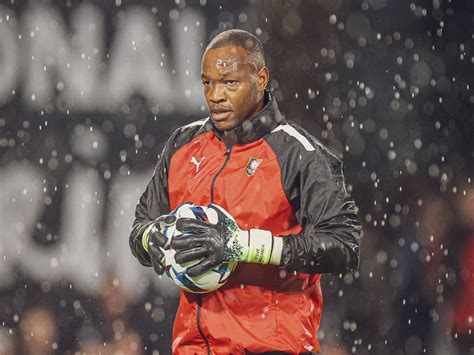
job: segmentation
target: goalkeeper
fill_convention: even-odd
[[[210,117],[177,129],[168,140],[160,157],[153,176],[137,204],[135,220],[130,238],[131,251],[143,265],[152,266],[159,275],[163,273],[163,255],[158,247],[163,247],[167,241],[160,232],[160,222],[170,223],[169,212],[186,201],[205,206],[214,203],[224,208],[233,216],[240,229],[230,230],[224,221],[215,225],[201,221],[182,218],[176,221],[177,230],[191,232],[195,235],[175,237],[171,242],[178,263],[201,259],[203,260],[186,271],[192,276],[198,275],[225,261],[240,261],[226,284],[216,291],[201,295],[182,292],[173,330],[173,354],[217,353],[293,353],[316,352],[320,350],[317,336],[323,305],[320,275],[326,273],[344,273],[356,269],[359,262],[359,242],[361,229],[353,201],[346,190],[341,161],[326,149],[319,141],[298,125],[283,117],[272,94],[266,89],[269,79],[262,46],[258,39],[247,31],[231,30],[218,34],[207,47],[203,57],[201,79]]]

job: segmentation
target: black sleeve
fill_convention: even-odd
[[[152,177],[145,190],[142,194],[137,204],[135,214],[135,218],[129,240],[129,242],[132,253],[142,265],[151,266],[151,262],[149,254],[142,246],[142,235],[146,228],[157,218],[161,215],[170,213],[168,189],[168,171],[171,157],[175,143],[175,139],[177,132],[175,132],[168,140],[159,158]]]
[[[298,175],[299,194],[295,201],[299,201],[299,207],[297,211],[297,217],[304,230],[303,234],[285,236],[281,265],[293,271],[300,271],[311,274],[332,273],[343,273],[354,270],[359,266],[359,245],[361,226],[355,210],[355,204],[346,190],[344,179],[342,162],[326,150],[317,147],[316,151],[308,154]]]
[[[272,134],[266,139],[277,155],[282,177],[282,184],[286,195],[294,210],[297,222],[303,227],[303,234],[291,234],[283,237],[283,252],[280,265],[288,270],[313,274],[331,273],[336,274],[348,272],[357,269],[359,262],[359,247],[361,227],[356,211],[355,204],[345,188],[342,162],[317,140],[302,128],[288,121],[287,133],[279,132]]]

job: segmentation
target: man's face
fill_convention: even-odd
[[[251,117],[261,109],[261,105],[263,94],[267,79],[264,79],[265,83],[262,85],[261,75],[252,63],[247,59],[246,52],[243,48],[233,45],[229,45],[219,48],[209,49],[204,55],[202,63],[202,70],[201,75],[205,96],[211,115],[211,117],[217,128],[222,131],[227,131],[233,129],[245,120]]]

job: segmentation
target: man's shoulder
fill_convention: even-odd
[[[296,148],[304,149],[309,152],[314,151],[320,146],[322,145],[317,139],[306,130],[302,127],[294,122],[287,120],[285,120],[272,131],[272,136],[276,139],[283,139],[287,145],[288,143]]]
[[[207,125],[205,124],[211,125],[209,116],[192,122],[190,123],[177,128],[177,131],[184,132],[186,132],[194,130],[198,130]],[[208,127],[211,128],[211,127],[212,126]]]
[[[212,125],[211,125],[209,117],[207,117],[192,122],[188,124],[179,127],[175,130],[174,135],[178,136],[185,135],[189,135],[203,133],[207,132],[212,129]]]
[[[289,120],[285,120],[273,130],[271,136],[273,139],[283,141],[287,147],[293,147],[296,149],[306,151],[308,152],[329,151],[329,148],[325,145],[313,135],[300,125],[294,122]]]
[[[342,160],[319,140],[300,125],[290,120],[284,120],[281,124],[276,127],[266,139],[267,141],[272,147],[279,158],[285,160],[296,160],[308,162],[321,159],[332,161],[334,163],[338,163]]]
[[[174,132],[170,138],[176,149],[186,144],[196,137],[202,134],[209,132],[212,128],[209,117],[197,120],[183,126],[177,128]]]

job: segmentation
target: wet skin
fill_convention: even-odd
[[[207,50],[203,57],[201,69],[201,77],[207,104],[213,121],[218,129],[225,132],[235,128],[245,120],[252,117],[263,108],[264,102],[264,90],[268,82],[269,76],[267,67],[259,69],[250,61],[244,48],[232,45]]]

